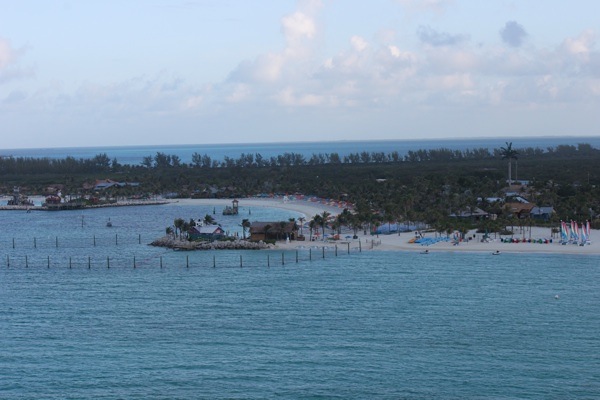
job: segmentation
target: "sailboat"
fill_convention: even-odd
[[[583,246],[591,243],[589,239],[590,235],[590,230],[591,226],[589,221],[586,221],[586,224],[582,223],[581,226],[581,235],[580,245]]]
[[[578,224],[574,221],[572,219],[571,223],[570,236],[570,243],[577,244],[579,240],[579,231]]]
[[[561,244],[565,245],[566,244],[568,243],[570,234],[569,232],[569,228],[568,224],[564,221],[561,221],[560,226],[561,240]]]
[[[109,218],[106,224],[107,227],[112,227],[112,223],[110,219],[111,218]]]

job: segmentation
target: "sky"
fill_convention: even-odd
[[[592,0],[181,0],[0,0],[0,149],[59,147],[409,139],[556,136],[600,136],[600,1]]]

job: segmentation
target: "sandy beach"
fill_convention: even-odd
[[[600,238],[600,231],[594,230],[591,235],[591,243],[584,246],[570,244],[564,245],[560,244],[558,238],[553,239],[552,243],[502,243],[499,236],[487,242],[481,242],[481,235],[471,231],[466,235],[473,239],[454,245],[449,242],[439,242],[426,247],[409,241],[415,237],[414,232],[385,235],[363,235],[362,231],[358,233],[358,239],[337,241],[338,246],[347,246],[348,241],[351,247],[358,247],[360,240],[362,250],[385,251],[407,251],[422,252],[426,250],[430,253],[439,252],[475,252],[492,253],[497,251],[501,253],[544,253],[600,255],[600,241],[595,241],[596,238]],[[245,198],[239,199],[240,207],[273,207],[298,212],[304,215],[308,219],[325,211],[335,215],[343,212],[342,208],[323,203],[305,200],[298,200],[284,201],[280,199]],[[335,246],[336,242],[322,241],[307,242],[303,241],[293,241],[289,243],[278,243],[276,249],[292,249],[300,247],[306,247]],[[230,199],[177,199],[176,203],[184,205],[208,205],[223,206],[232,204]],[[528,227],[524,233],[515,234],[514,238],[536,239],[551,239],[551,233],[549,228],[531,227],[531,235]],[[437,233],[427,232],[424,237],[435,237]]]

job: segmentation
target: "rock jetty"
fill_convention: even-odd
[[[197,250],[261,250],[270,249],[271,245],[267,244],[262,241],[256,242],[251,242],[243,240],[227,241],[215,241],[211,242],[201,241],[193,241],[183,240],[169,236],[165,236],[150,243],[151,246],[170,248],[176,250],[184,250],[188,251]]]

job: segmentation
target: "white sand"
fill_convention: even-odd
[[[482,235],[472,231],[466,236],[471,237],[475,234],[477,239],[462,242],[456,246],[449,242],[441,242],[428,246],[423,246],[409,242],[414,236],[413,232],[377,236],[363,235],[362,231],[358,233],[359,238],[355,240],[337,241],[338,246],[342,249],[350,242],[351,248],[356,248],[360,239],[362,250],[397,251],[407,251],[422,252],[426,250],[430,253],[442,251],[447,252],[480,252],[491,253],[497,251],[501,253],[542,253],[575,254],[600,255],[600,231],[594,230],[591,235],[591,245],[580,246],[571,244],[563,245],[559,243],[559,239],[555,237],[552,243],[501,243],[499,238],[486,243],[480,240]],[[325,210],[335,216],[344,210],[330,205],[304,200],[296,200],[285,202],[279,199],[272,199],[244,198],[239,200],[240,207],[272,207],[294,211],[304,214],[307,220],[317,214],[322,214]],[[220,206],[231,205],[231,199],[178,199],[176,204],[189,205],[211,205]],[[282,249],[292,249],[300,247],[306,247],[335,246],[336,242],[320,241],[307,242],[303,241],[293,241],[289,243],[278,243],[277,248]],[[549,228],[531,227],[531,236],[527,227],[524,234],[515,234],[514,238],[537,239],[551,239],[551,233]],[[435,233],[426,233],[425,237],[435,237]],[[348,233],[341,235],[345,237]]]

